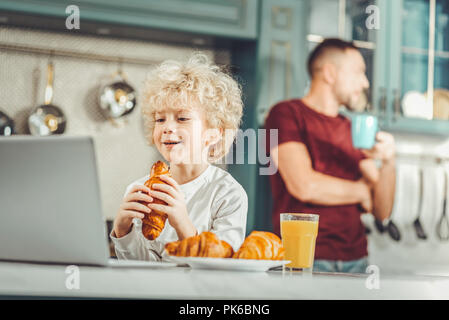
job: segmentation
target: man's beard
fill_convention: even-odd
[[[352,107],[353,105],[352,99],[351,99],[350,95],[346,96],[345,96],[341,94],[337,94],[337,98],[339,103],[340,108],[342,106],[351,111],[353,111]]]
[[[356,98],[352,96],[348,96],[345,100],[340,104],[344,106],[350,111],[360,112],[365,110],[367,105],[367,100],[366,96],[363,92]]]

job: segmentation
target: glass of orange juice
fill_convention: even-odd
[[[282,213],[280,216],[282,241],[285,251],[284,255],[285,259],[292,261],[285,267],[292,268],[301,268],[305,270],[311,271],[313,267],[316,239],[318,232],[319,215],[315,214],[299,213]]]

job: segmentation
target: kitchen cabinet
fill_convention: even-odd
[[[387,127],[389,114],[387,113],[388,95],[388,73],[386,68],[387,50],[390,30],[388,28],[389,11],[388,1],[384,0],[318,0],[309,2],[310,21],[307,26],[307,44],[308,54],[325,38],[331,38],[335,37],[352,41],[359,49],[366,63],[366,75],[370,83],[370,87],[361,98],[356,107],[358,111],[362,110],[377,115],[381,128]],[[303,72],[301,76],[306,78],[307,85],[303,90],[307,93],[310,80],[307,73]],[[354,112],[342,109],[342,113],[350,117]],[[321,21],[326,21],[325,25]]]
[[[389,42],[387,46],[387,55],[385,74],[389,74],[388,84],[389,94],[387,98],[388,128],[393,131],[405,131],[434,134],[449,135],[449,120],[444,114],[449,112],[449,75],[447,71],[449,67],[449,0],[398,0],[387,3],[390,16],[387,29],[391,30]],[[412,92],[417,92],[423,95],[409,101],[407,97]],[[413,105],[413,101],[422,100],[420,104]],[[446,102],[442,102],[445,98]]]
[[[367,23],[382,18],[383,6],[382,1],[368,0],[319,0],[317,1],[310,1],[310,21],[308,25],[307,36],[308,53],[310,53],[319,42],[324,38],[333,38],[335,37],[347,40],[352,40],[359,49],[365,60],[367,69],[366,73],[371,85],[364,98],[361,102],[361,106],[366,107],[371,111],[375,111],[379,104],[372,102],[378,100],[373,98],[373,94],[378,94],[377,88],[384,83],[379,80],[379,75],[375,73],[379,63],[378,54],[382,48],[382,44],[383,34],[379,32],[380,28],[380,21],[378,26],[369,24],[369,29]],[[328,22],[323,25],[322,20]],[[310,82],[308,76],[306,81]]]
[[[364,57],[367,67],[367,76],[371,85],[366,94],[366,111],[378,115],[380,127],[384,130],[444,135],[449,135],[449,122],[447,118],[449,113],[449,76],[446,71],[449,67],[449,0],[443,0],[320,0],[310,1],[304,0],[309,12],[306,39],[308,54],[323,38],[337,37],[353,41]],[[306,85],[299,89],[306,93],[309,80],[305,70],[296,75],[301,78],[299,82]],[[411,97],[412,103],[419,114],[415,116],[404,107],[409,105],[407,96]],[[406,94],[414,91],[420,93],[421,100]],[[371,18],[378,19],[378,23],[368,27]],[[353,112],[342,110],[349,116],[353,116]],[[438,105],[434,105],[433,96]]]
[[[78,5],[80,12],[80,24],[82,29],[82,21],[87,20],[100,23],[111,23],[124,25],[195,33],[209,35],[246,39],[255,39],[257,35],[257,26],[258,0],[130,0],[125,2],[116,0],[80,0],[76,1],[62,0],[5,0],[0,2],[0,10],[4,10],[35,15],[58,17],[64,19],[69,16],[65,9],[70,5]]]

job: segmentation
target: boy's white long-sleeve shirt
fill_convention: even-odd
[[[213,165],[209,165],[205,171],[197,178],[179,186],[184,194],[188,213],[193,225],[197,228],[198,234],[204,231],[213,231],[220,240],[225,240],[237,251],[245,237],[248,204],[247,194],[241,185],[226,171]],[[116,238],[113,230],[110,235],[115,247],[115,251],[118,259],[149,260],[155,261],[163,260],[166,255],[164,248],[166,243],[178,240],[176,231],[167,220],[164,228],[157,239],[151,241],[146,239],[141,232],[142,221],[134,218],[131,232],[120,238]],[[134,185],[138,184],[142,185],[150,176],[145,176],[130,184],[126,189],[125,196]]]

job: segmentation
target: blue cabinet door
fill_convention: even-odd
[[[447,71],[449,66],[449,0],[395,0],[388,3],[389,18],[388,22],[390,33],[386,46],[388,61],[386,65],[391,66],[382,71],[390,75],[388,81],[388,130],[439,135],[449,135],[449,80]],[[399,96],[395,97],[393,92],[399,92]]]
[[[211,35],[247,39],[255,39],[257,35],[257,28],[258,0],[132,0],[125,1],[111,0],[79,0],[75,1],[67,0],[5,0],[0,2],[0,10],[6,10],[31,14],[64,18],[68,16],[65,9],[70,5],[77,5],[80,11],[81,29],[83,20],[120,24],[131,26],[154,28],[177,31],[183,31]]]

